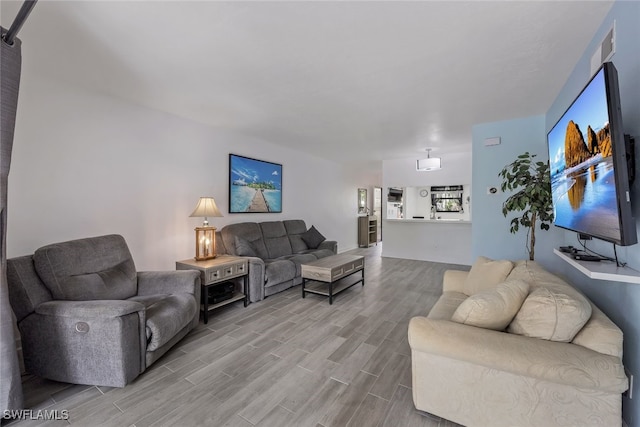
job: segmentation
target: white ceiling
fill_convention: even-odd
[[[548,109],[612,5],[613,1],[561,1],[284,2],[144,1],[39,1],[19,35],[23,42],[23,66],[140,104],[220,128],[252,136],[340,162],[380,164],[383,159],[425,157],[425,147],[434,147],[433,156],[471,149],[471,128],[474,124],[542,114]],[[1,0],[2,25],[8,28],[22,2]]]

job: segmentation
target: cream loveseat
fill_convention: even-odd
[[[426,317],[415,317],[409,322],[408,337],[411,348],[413,397],[415,408],[467,426],[621,426],[621,394],[629,387],[622,363],[623,336],[621,330],[582,294],[562,280],[531,261],[494,261],[480,257],[468,272],[448,270],[444,275],[443,294]]]

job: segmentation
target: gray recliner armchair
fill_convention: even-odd
[[[139,375],[198,324],[200,299],[200,276],[198,271],[137,272],[129,250],[123,237],[119,235],[106,235],[43,246],[32,254],[7,260],[7,271],[10,302],[18,323],[21,336],[25,371],[44,378],[71,383],[123,387]]]

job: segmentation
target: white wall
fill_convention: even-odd
[[[7,251],[9,257],[28,254],[44,244],[109,233],[122,234],[127,241],[139,270],[175,268],[175,260],[190,258],[194,255],[194,227],[201,224],[202,219],[189,217],[200,196],[213,196],[225,217],[211,219],[211,224],[219,228],[231,222],[276,220],[300,218],[317,227],[328,239],[337,240],[341,251],[357,247],[357,187],[377,185],[376,177],[358,168],[347,167],[266,142],[212,128],[184,119],[43,77],[28,67],[23,69],[11,169],[9,177]],[[283,164],[283,214],[228,214],[228,153],[238,154]]]

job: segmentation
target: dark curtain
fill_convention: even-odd
[[[1,88],[0,101],[1,105],[0,118],[0,250],[1,262],[0,285],[0,409],[21,409],[23,405],[23,399],[20,370],[17,354],[12,311],[9,302],[6,269],[6,235],[7,213],[7,186],[13,142],[21,66],[21,41],[15,38],[11,46],[0,40],[0,68]],[[1,34],[6,33],[5,29],[0,27]]]

